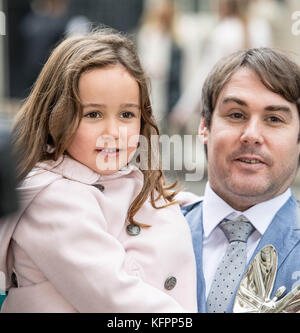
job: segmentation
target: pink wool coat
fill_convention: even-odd
[[[142,188],[144,175],[134,165],[109,176],[99,175],[66,155],[57,162],[42,162],[32,171],[18,190],[21,203],[20,212],[0,223],[0,270],[6,274],[8,293],[1,312],[196,312],[196,271],[191,236],[188,225],[181,213],[178,204],[161,209],[155,209],[147,201],[135,216],[135,220],[152,226],[148,228],[142,228],[138,235],[130,235],[127,230],[126,215],[130,204]],[[12,284],[11,279],[12,274],[16,277],[17,283]],[[98,183],[104,186],[103,192],[96,187]]]

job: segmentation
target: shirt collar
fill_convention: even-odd
[[[287,189],[284,193],[276,197],[256,205],[243,212],[240,212],[234,209],[229,205],[211,189],[209,182],[207,182],[203,202],[203,220],[204,236],[208,237],[216,226],[226,217],[232,214],[237,216],[243,214],[252,224],[261,235],[264,233],[278,211],[288,199],[291,195],[291,190]]]

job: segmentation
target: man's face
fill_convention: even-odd
[[[299,118],[296,105],[286,100],[281,96],[268,90],[261,82],[255,72],[245,67],[237,71],[222,89],[217,100],[209,131],[203,119],[201,125],[201,133],[207,146],[208,156],[208,179],[213,190],[235,209],[242,211],[260,202],[268,200],[282,193],[290,186],[296,174],[300,149],[298,141],[299,127]]]

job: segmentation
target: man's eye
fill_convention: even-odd
[[[100,113],[96,111],[93,111],[88,113],[84,116],[87,118],[100,118],[101,116],[101,114]]]
[[[269,118],[268,116],[268,121],[274,123],[278,123],[282,122],[282,119],[278,118],[280,117],[274,116],[270,116]]]
[[[235,113],[230,114],[229,117],[233,119],[242,119],[244,117],[242,113],[235,112]]]
[[[120,116],[121,118],[125,118],[129,119],[134,117],[134,113],[133,112],[125,111],[127,112],[122,112]]]

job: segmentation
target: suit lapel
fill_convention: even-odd
[[[202,258],[203,252],[202,254],[203,246],[203,233],[202,210],[202,202],[197,205],[196,209],[193,209],[185,215],[187,219],[191,229],[193,245],[195,256],[197,268],[197,292],[198,308],[198,312],[202,313],[206,312],[206,300],[205,295],[206,291],[205,282],[203,271],[203,262]]]
[[[291,196],[286,203],[282,206],[273,219],[270,224],[266,231],[262,237],[246,267],[244,272],[246,272],[256,255],[263,247],[270,244],[274,246],[277,252],[278,258],[278,264],[277,269],[279,269],[285,259],[291,251],[300,240],[299,213],[299,209],[298,204],[294,196]],[[232,312],[234,302],[238,287],[235,291],[227,312]],[[277,292],[273,289],[273,293]]]
[[[300,240],[300,232],[298,210],[299,212],[298,204],[293,195],[288,200],[278,212],[275,216],[264,234],[255,250],[253,255],[248,265],[249,266],[252,261],[257,253],[266,245],[271,244],[275,247],[278,255],[278,268],[279,268],[287,256],[294,247]]]
[[[252,256],[245,270],[246,271],[256,255],[264,246],[271,244],[276,248],[278,255],[278,270],[291,251],[300,240],[300,230],[299,209],[298,204],[295,198],[292,195],[275,216],[261,239]],[[195,210],[194,208],[186,214],[192,233],[193,244],[197,266],[197,288],[198,312],[206,312],[205,281],[203,271],[202,251],[203,247],[203,232],[202,209],[202,201]],[[234,296],[228,309],[231,313],[235,296]]]

